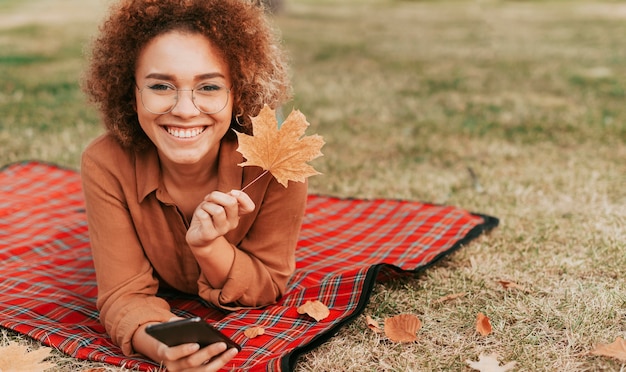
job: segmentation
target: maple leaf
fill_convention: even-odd
[[[293,110],[284,121],[279,129],[274,110],[265,105],[256,117],[251,117],[253,128],[253,136],[242,133],[236,132],[239,143],[238,151],[245,157],[246,161],[237,165],[242,166],[258,166],[272,174],[280,184],[287,188],[289,181],[304,182],[307,177],[320,174],[306,162],[323,155],[320,150],[325,143],[322,137],[318,135],[304,136],[304,132],[309,125],[304,115],[299,111]]]
[[[613,343],[609,344],[600,344],[590,353],[595,355],[602,356],[612,357],[617,359],[623,362],[626,362],[626,341],[620,337],[617,337]]]
[[[517,362],[513,361],[501,366],[497,358],[498,358],[497,354],[485,355],[481,354],[479,357],[479,361],[475,362],[474,361],[466,360],[466,363],[473,369],[477,370],[481,372],[505,372],[511,370]]]
[[[492,326],[491,326],[489,318],[482,313],[478,313],[476,321],[476,331],[483,336],[489,335],[492,331]]]
[[[326,305],[316,299],[315,301],[305,301],[307,302],[296,309],[299,314],[306,314],[308,315],[317,321],[320,321],[326,318],[330,315],[330,311]]]
[[[0,371],[25,372],[42,372],[50,368],[55,367],[55,364],[47,362],[41,362],[46,358],[50,356],[52,349],[47,347],[39,347],[41,348],[29,352],[27,347],[11,341],[7,346],[0,347]]]
[[[385,334],[391,341],[399,343],[407,343],[414,342],[418,339],[416,333],[421,327],[421,322],[415,315],[407,314],[402,314],[390,318],[386,318],[384,322],[384,330]]]

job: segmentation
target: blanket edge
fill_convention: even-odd
[[[413,270],[404,270],[394,265],[386,264],[373,265],[368,271],[363,286],[362,296],[353,312],[348,316],[331,328],[325,332],[320,334],[305,345],[295,348],[281,358],[281,371],[288,372],[292,372],[296,365],[298,358],[304,354],[313,350],[326,342],[337,333],[340,329],[353,321],[364,312],[368,303],[379,273],[384,269],[391,270],[409,275],[414,275],[422,272],[436,264],[444,258],[454,253],[480,236],[496,228],[499,224],[499,219],[495,217],[488,215],[476,213],[471,213],[472,215],[482,217],[484,222],[471,229],[466,235],[447,250],[442,252],[428,263]]]

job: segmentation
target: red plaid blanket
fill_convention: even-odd
[[[162,293],[170,302],[175,313],[183,317],[200,316],[210,321],[244,347],[228,368],[256,371],[291,371],[299,355],[324,342],[341,327],[363,312],[376,279],[385,274],[419,271],[499,223],[496,218],[474,214],[454,207],[395,200],[359,200],[310,195],[297,253],[297,269],[290,282],[287,293],[278,304],[261,309],[224,313],[207,306],[199,298],[175,293]],[[78,172],[39,162],[9,164],[0,170],[0,303],[0,326],[22,333],[79,359],[93,360],[145,371],[158,370],[158,365],[143,359],[126,357],[113,345],[100,324],[95,306],[96,284],[91,258],[80,178]],[[297,313],[296,308],[308,300],[320,300],[330,308],[331,315],[320,323]],[[252,325],[265,327],[265,335],[248,340],[242,332]]]

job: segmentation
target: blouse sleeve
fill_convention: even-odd
[[[289,277],[295,269],[295,253],[306,204],[307,182],[289,182],[288,187],[284,187],[272,177],[264,193],[250,195],[257,207],[257,214],[242,216],[239,229],[248,229],[239,244],[233,245],[235,258],[223,288],[212,288],[205,276],[201,274],[198,283],[200,296],[218,307],[229,310],[245,307],[260,307],[275,303],[284,294]],[[252,186],[258,188],[259,184]]]
[[[173,315],[167,302],[155,296],[158,289],[158,281],[153,275],[153,269],[145,256],[134,228],[128,208],[125,192],[120,181],[120,159],[115,166],[107,163],[115,162],[115,159],[102,160],[98,157],[91,157],[88,149],[83,155],[81,165],[81,173],[85,197],[90,240],[98,287],[97,307],[100,312],[100,320],[115,344],[119,345],[126,356],[133,353],[131,340],[134,333],[140,326],[148,322],[161,322],[169,320]]]

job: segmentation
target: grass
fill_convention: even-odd
[[[501,361],[517,361],[517,371],[573,371],[626,370],[625,363],[587,354],[595,345],[626,336],[626,284],[622,273],[626,265],[626,50],[622,36],[626,31],[626,7],[619,2],[547,1],[337,1],[291,0],[276,20],[293,60],[295,100],[289,105],[301,110],[312,124],[308,132],[325,136],[324,156],[313,164],[325,175],[311,178],[311,192],[350,197],[388,197],[445,203],[500,217],[501,226],[418,276],[378,284],[365,313],[379,320],[402,313],[416,313],[424,323],[417,344],[395,345],[370,332],[360,319],[341,330],[333,339],[298,360],[296,371],[413,371],[468,370],[465,360],[478,360],[478,354],[498,352]],[[0,163],[37,158],[77,168],[81,149],[101,131],[96,113],[84,101],[76,83],[82,67],[81,51],[98,18],[99,0],[0,1],[1,18],[31,16],[32,20],[0,25]],[[53,3],[83,7],[80,18],[71,16],[63,23],[55,22],[53,14],[34,11]],[[495,332],[485,337],[477,336],[472,325],[478,311],[490,317]],[[504,290],[496,280],[512,280],[529,291]],[[437,298],[462,291],[467,296],[437,305]],[[59,357],[59,365],[75,362]],[[17,336],[3,333],[3,340]]]

